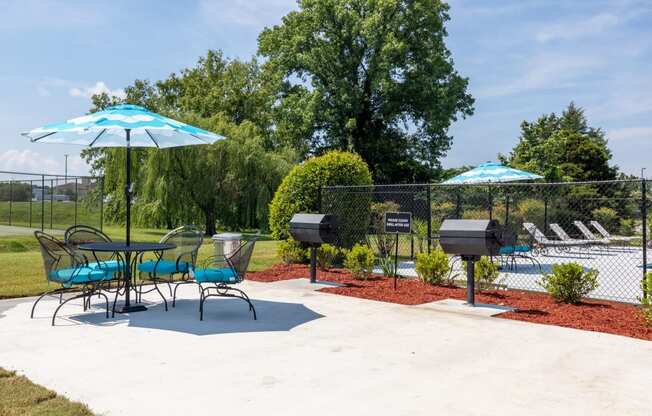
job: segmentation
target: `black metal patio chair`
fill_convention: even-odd
[[[50,295],[59,295],[59,303],[52,317],[52,325],[54,325],[57,313],[67,303],[75,299],[83,299],[83,310],[90,308],[90,300],[92,295],[96,294],[106,300],[106,317],[109,318],[109,302],[107,297],[101,290],[104,282],[112,278],[112,274],[105,270],[92,268],[87,265],[85,259],[79,257],[63,242],[50,235],[40,231],[35,231],[34,235],[39,243],[44,265],[45,275],[48,282],[60,285],[56,289],[47,292],[38,297],[32,307],[30,317],[33,318],[36,306],[43,297]],[[82,291],[64,300],[62,294],[76,287]]]
[[[138,295],[142,300],[142,294],[157,291],[163,300],[166,312],[168,310],[167,301],[165,297],[157,285],[162,282],[167,284],[171,296],[173,296],[173,292],[171,284],[175,283],[175,276],[180,275],[181,282],[189,281],[189,272],[196,264],[199,249],[203,241],[203,234],[197,227],[190,225],[185,225],[171,231],[160,240],[160,243],[167,243],[176,245],[174,249],[161,252],[157,254],[155,259],[143,260],[142,255],[139,261],[138,267],[140,282],[140,287],[138,291]],[[143,285],[147,282],[152,282],[154,287],[148,291],[143,291]]]
[[[199,285],[200,293],[200,320],[203,320],[204,302],[210,297],[230,297],[242,299],[247,302],[255,320],[257,319],[256,311],[248,295],[243,291],[237,288],[233,287],[233,285],[240,283],[245,279],[247,271],[258,236],[257,234],[243,242],[237,250],[228,256],[212,256],[202,262],[201,267],[192,269],[192,274],[194,278],[193,282]],[[178,285],[175,288],[173,296],[173,307],[176,302],[176,291]]]
[[[74,252],[76,256],[84,259],[89,267],[104,270],[113,274],[113,278],[105,283],[105,289],[112,291],[111,284],[114,281],[120,282],[120,276],[124,271],[124,261],[116,253],[106,252],[91,252],[80,250],[79,246],[83,244],[102,242],[112,242],[111,238],[99,229],[86,225],[76,225],[68,228],[64,234],[64,241],[69,248]]]

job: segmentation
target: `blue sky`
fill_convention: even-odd
[[[459,72],[470,79],[470,90],[476,99],[475,115],[454,125],[451,131],[456,140],[443,165],[449,167],[495,160],[497,153],[509,151],[517,141],[520,121],[534,119],[543,113],[559,112],[572,100],[585,109],[592,125],[602,127],[607,132],[615,163],[628,173],[636,173],[648,165],[652,152],[652,2],[632,0],[519,1],[452,0],[448,44]],[[209,48],[220,48],[230,57],[248,58],[255,53],[257,36],[263,27],[279,23],[282,16],[297,6],[294,0],[244,0],[150,1],[0,0],[0,141],[0,169],[63,172],[64,153],[70,153],[69,171],[81,175],[88,170],[78,156],[80,147],[29,143],[18,132],[83,114],[89,109],[91,93],[103,90],[116,92],[137,78],[157,80],[192,64]]]

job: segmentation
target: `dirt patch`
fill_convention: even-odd
[[[577,305],[557,304],[548,294],[513,290],[490,290],[476,294],[476,302],[493,304],[515,308],[515,312],[507,312],[496,316],[500,318],[525,321],[621,335],[648,340],[652,340],[652,328],[646,326],[638,307],[627,304],[605,301],[586,301]],[[433,286],[416,279],[399,279],[397,290],[393,289],[393,280],[376,275],[367,280],[355,280],[345,269],[331,269],[327,271],[319,270],[317,279],[339,283],[345,286],[323,288],[319,291],[373,300],[409,305],[416,305],[450,298],[462,300],[466,298],[466,289],[452,286]],[[309,268],[305,265],[276,265],[264,271],[248,273],[247,278],[254,281],[269,282],[309,277]]]

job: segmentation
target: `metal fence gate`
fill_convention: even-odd
[[[428,251],[437,246],[439,225],[447,218],[476,219],[495,219],[517,234],[517,244],[504,252],[510,267],[504,267],[499,280],[507,287],[540,291],[539,279],[557,263],[575,262],[599,271],[599,287],[590,295],[595,298],[637,303],[644,294],[640,283],[649,266],[647,257],[648,231],[647,213],[649,202],[647,191],[650,184],[642,179],[598,182],[459,185],[426,184],[323,187],[321,191],[321,212],[335,214],[339,220],[339,246],[350,246],[355,243],[366,243],[375,250],[377,256],[384,256],[393,249],[394,237],[383,234],[382,215],[389,211],[407,211],[412,213],[412,234],[401,236],[398,243],[402,263],[399,268],[414,276],[414,259],[419,253]]]

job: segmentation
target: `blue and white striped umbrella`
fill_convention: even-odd
[[[499,163],[488,162],[479,165],[475,168],[454,177],[443,182],[443,184],[470,184],[491,183],[512,182],[542,179],[542,176],[505,166]]]
[[[210,144],[225,138],[210,132],[163,116],[152,112],[141,106],[125,104],[110,107],[102,111],[68,120],[62,123],[50,124],[21,134],[27,137],[33,142],[42,143],[77,144],[92,147],[126,147],[126,182],[125,187],[126,209],[126,243],[130,244],[131,172],[131,147],[149,147],[164,148],[206,144]]]
[[[95,147],[152,147],[163,148],[212,143],[225,137],[210,132],[163,116],[149,111],[145,108],[137,105],[122,104],[110,107],[102,111],[68,120],[66,122],[46,125],[21,134],[27,137],[33,142],[48,143],[73,144]]]

